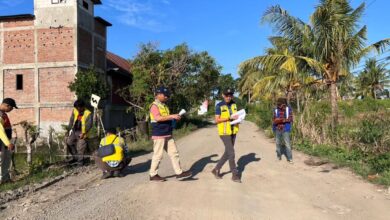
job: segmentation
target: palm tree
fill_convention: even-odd
[[[253,87],[256,83],[259,78],[260,78],[261,72],[256,70],[240,70],[239,73],[240,77],[238,80],[237,89],[239,90],[241,98],[246,97],[248,98],[248,103],[251,103],[253,99]]]
[[[367,26],[359,27],[358,23],[364,11],[365,6],[364,2],[354,10],[347,0],[320,0],[320,4],[316,8],[310,19],[310,24],[306,24],[301,20],[292,16],[285,10],[278,6],[271,7],[267,10],[262,18],[263,22],[270,22],[283,40],[294,54],[288,56],[285,54],[275,54],[256,57],[247,61],[242,65],[259,66],[266,66],[279,68],[283,65],[289,67],[290,71],[297,67],[297,72],[305,72],[310,67],[313,73],[320,74],[329,87],[332,110],[332,127],[336,127],[338,123],[338,97],[337,84],[341,76],[345,76],[350,74],[350,68],[359,63],[360,59],[375,49],[378,52],[383,52],[386,46],[390,45],[390,38],[378,42],[367,47],[365,44],[367,32]],[[283,64],[288,61],[291,64],[296,61],[300,62],[295,68],[294,65]]]
[[[376,96],[376,91],[379,90],[384,90],[385,87],[389,87],[390,85],[390,71],[385,67],[389,64],[387,63],[378,63],[377,59],[371,58],[367,60],[366,59],[365,67],[363,71],[359,74],[358,79],[357,85],[360,91],[359,92],[363,95],[365,95],[370,94],[374,99],[378,98]]]

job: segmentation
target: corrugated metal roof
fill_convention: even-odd
[[[98,16],[94,18],[96,19],[94,20],[96,20],[105,25],[106,26],[111,26],[113,25],[104,19]]]
[[[130,68],[131,70],[131,65],[129,61],[111,52],[107,51],[106,55],[107,63],[107,68],[108,70],[112,70],[116,68],[119,68],[118,72],[119,71],[124,74],[129,75],[131,74]]]

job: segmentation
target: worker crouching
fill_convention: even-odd
[[[95,161],[97,165],[103,172],[102,179],[113,177],[124,177],[122,171],[127,167],[131,160],[128,149],[123,138],[117,135],[115,129],[108,129],[105,137],[101,140],[99,148],[97,151],[97,155]]]

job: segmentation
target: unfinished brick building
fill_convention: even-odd
[[[17,101],[20,109],[12,112],[10,116],[14,123],[24,120],[32,121],[45,131],[50,126],[59,129],[60,125],[68,121],[72,109],[72,105],[76,95],[69,91],[68,84],[74,80],[76,72],[82,68],[87,68],[93,65],[96,69],[107,77],[117,77],[113,74],[106,74],[107,65],[106,52],[107,27],[112,25],[100,17],[94,17],[94,5],[102,4],[100,0],[34,0],[34,15],[29,14],[5,16],[0,16],[0,83],[1,87],[0,98],[11,97]],[[124,109],[121,101],[114,102],[110,99],[105,111],[110,112],[113,105],[116,111]],[[114,121],[106,116],[106,122],[124,120],[122,116]],[[130,81],[130,76],[127,69],[125,78]],[[116,81],[107,78],[109,82]]]

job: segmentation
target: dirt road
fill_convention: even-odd
[[[309,157],[294,151],[294,164],[276,160],[273,141],[268,139],[250,122],[245,122],[241,127],[236,146],[236,157],[239,168],[242,172],[242,184],[231,182],[231,174],[227,173],[220,181],[209,174],[223,150],[222,144],[217,135],[215,127],[202,129],[178,141],[182,165],[193,170],[194,177],[185,181],[178,181],[172,177],[167,182],[157,183],[148,181],[148,171],[151,155],[147,154],[134,158],[125,178],[117,179],[100,180],[100,174],[95,168],[78,175],[70,177],[43,190],[16,201],[10,203],[6,209],[0,211],[0,219],[158,219],[214,219],[218,220],[243,219],[360,219],[390,219],[390,197],[385,190],[366,182],[345,169],[333,169],[331,164],[314,167],[307,166],[302,162]],[[171,176],[173,172],[169,159],[166,154],[159,171],[162,176]],[[228,171],[227,163],[222,171]]]

